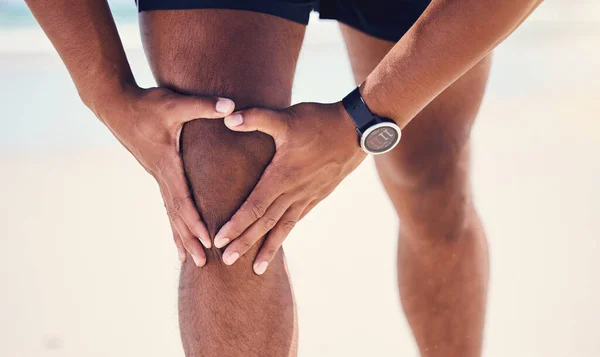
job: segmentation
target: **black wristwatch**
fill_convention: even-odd
[[[392,120],[380,117],[372,113],[364,101],[361,95],[358,86],[342,100],[343,105],[349,115],[355,123],[359,138],[359,144],[366,153],[374,155],[386,153],[394,148],[398,143],[401,137],[401,129]]]

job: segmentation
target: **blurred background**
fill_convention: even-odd
[[[77,356],[183,356],[178,333],[176,303],[178,263],[158,190],[153,180],[81,103],[65,68],[23,3],[17,0],[0,0],[0,103],[2,122],[0,137],[0,357]],[[489,236],[491,251],[491,284],[484,357],[599,357],[600,353],[600,46],[600,3],[594,0],[548,0],[497,50],[488,89],[473,136],[475,199]],[[387,200],[369,159],[326,200],[299,224],[285,244],[299,308],[300,330],[300,356],[418,356],[399,305],[395,281],[396,223],[391,205],[382,212],[359,211],[355,207]],[[350,69],[337,24],[312,18],[298,67],[293,101],[337,101],[353,87]],[[136,22],[138,18],[133,0],[112,1],[112,5],[131,64],[140,85],[151,86],[153,81],[142,51]],[[347,223],[363,221],[381,221],[379,230]],[[359,244],[367,236],[375,250]],[[335,262],[328,253],[337,250]]]

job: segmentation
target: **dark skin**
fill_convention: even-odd
[[[398,149],[375,158],[379,176],[395,208],[401,223],[398,241],[397,277],[402,306],[422,356],[481,356],[489,274],[489,263],[486,237],[471,198],[469,144],[470,129],[477,115],[485,89],[491,64],[491,56],[487,56],[437,97],[405,127],[403,137]],[[361,83],[391,48],[393,43],[373,38],[341,24],[356,83]]]
[[[292,356],[296,354],[296,320],[293,296],[280,244],[293,224],[334,188],[365,156],[357,149],[353,126],[338,104],[305,104],[289,108],[291,85],[305,27],[273,16],[233,10],[156,11],[142,14],[141,21],[146,53],[160,88],[147,90],[136,87],[105,2],[57,0],[50,8],[43,1],[28,0],[29,6],[61,55],[84,101],[158,181],[170,216],[176,245],[194,258],[186,260],[184,253],[180,285],[180,323],[185,353],[189,356]],[[533,10],[533,2],[438,2],[398,44],[380,40],[342,26],[357,84],[362,82],[362,93],[374,112],[395,119],[406,130],[399,148],[376,159],[379,174],[402,222],[399,243],[398,277],[403,307],[423,356],[479,356],[481,351],[488,273],[485,237],[471,199],[469,179],[469,132],[481,100],[489,69],[489,51]],[[298,159],[312,163],[311,171],[328,172],[319,187],[302,187],[307,196],[293,196],[284,212],[243,240],[234,238],[228,249],[243,247],[233,266],[209,240],[246,200],[274,156],[282,155],[282,146],[302,148],[302,137],[319,131],[340,133],[340,140],[330,147],[336,155],[325,156],[333,170],[319,170],[318,161],[310,158],[323,152],[304,147],[306,155],[288,157],[274,174],[292,177],[280,168],[307,168]],[[220,118],[234,111],[230,102],[217,106],[222,97],[232,99],[239,110],[251,107],[270,108],[242,112],[243,126],[228,126],[239,131],[265,131],[275,139],[261,133],[236,133],[224,127],[221,120],[199,120],[183,125],[195,118]],[[451,34],[445,40],[462,38],[455,51],[448,51],[440,33]],[[456,34],[484,25],[474,39]],[[264,235],[272,226],[276,239],[265,247]],[[258,223],[272,206],[266,204],[254,218]],[[451,21],[458,13],[479,14],[460,21]],[[434,52],[445,49],[445,61],[435,61]],[[277,185],[263,184],[266,194]],[[427,62],[406,54],[426,56]],[[210,249],[205,252],[197,237]],[[494,14],[493,24],[484,16]],[[284,181],[288,187],[298,181]]]
[[[180,93],[199,95],[216,95],[233,99],[239,107],[260,106],[274,108],[284,108],[290,105],[292,83],[297,59],[304,34],[304,27],[285,20],[259,14],[226,10],[188,10],[142,13],[140,18],[145,50],[158,84]],[[189,262],[184,264],[181,271],[179,297],[180,325],[183,344],[187,356],[295,356],[297,324],[292,290],[287,272],[283,250],[277,253],[272,269],[261,277],[252,272],[253,258],[258,250],[257,246],[235,266],[228,267],[221,261],[222,251],[213,247],[207,251],[207,264],[200,269]],[[181,137],[183,161],[194,199],[203,217],[210,236],[214,237],[219,228],[226,222],[249,194],[273,156],[275,148],[272,138],[262,133],[236,133],[227,129],[222,121],[196,120],[185,125]],[[250,52],[254,55],[244,59],[245,66],[239,66],[239,59]],[[266,72],[265,63],[278,63]],[[193,54],[182,59],[178,56],[181,52]],[[254,36],[254,31],[259,31],[263,36]],[[198,24],[190,30],[189,23]]]
[[[283,108],[290,105],[292,80],[305,26],[260,14],[221,10],[171,11],[142,15],[144,45],[157,80],[162,87],[146,90],[136,86],[105,2],[91,1],[58,1],[49,7],[43,2],[29,1],[28,5],[63,58],[83,100],[112,131],[141,163],[164,163],[147,167],[160,184],[166,177],[175,183],[180,168],[183,178],[183,161],[179,154],[180,145],[193,192],[193,198],[204,215],[206,237],[213,236],[222,223],[237,209],[254,185],[274,152],[274,140],[262,133],[242,134],[231,132],[219,121],[197,121],[185,130],[180,144],[179,134],[184,123],[192,119],[223,115],[216,112],[217,95],[235,98],[241,108],[254,105]],[[181,212],[186,197],[183,193],[179,200],[165,199],[172,223],[175,243],[196,257],[183,260],[180,282],[179,301],[181,334],[185,352],[189,356],[295,356],[297,348],[297,324],[293,295],[282,251],[278,252],[268,273],[261,277],[252,272],[252,251],[234,267],[225,267],[220,258],[221,253],[208,243],[208,262],[199,241],[176,226],[184,221]],[[260,28],[266,35],[259,38],[250,35]],[[244,58],[250,66],[240,66],[239,58]],[[247,50],[256,52],[254,56],[244,56]],[[224,181],[223,171],[233,174]],[[272,62],[278,65],[265,71]]]
[[[267,269],[270,258],[287,237],[289,222],[295,222],[313,206],[326,197],[360,162],[364,157],[364,153],[357,151],[356,138],[331,141],[332,133],[345,138],[350,129],[342,125],[350,120],[339,102],[329,105],[314,103],[302,103],[281,111],[255,109],[237,112],[225,118],[226,126],[235,131],[263,131],[275,139],[277,150],[272,164],[267,167],[263,176],[251,194],[241,207],[216,235],[215,246],[222,247],[229,244],[223,257],[225,264],[231,264],[264,234],[266,226],[270,234],[256,260],[254,268],[258,275]],[[437,96],[483,59],[503,40],[518,27],[542,1],[536,0],[486,0],[434,0],[409,31],[391,48],[366,77],[360,86],[362,96],[373,113],[396,122],[400,127],[404,127]],[[281,179],[292,176],[293,180]]]
[[[124,146],[157,181],[169,216],[175,243],[179,251],[179,259],[184,262],[186,250],[192,257],[197,266],[204,266],[206,259],[202,246],[209,248],[212,243],[202,219],[193,203],[185,177],[179,150],[179,136],[184,123],[199,118],[220,118],[234,110],[234,102],[226,98],[182,95],[165,88],[139,88],[135,82],[108,6],[107,2],[94,0],[78,1],[64,0],[52,2],[52,7],[44,0],[29,0],[27,4],[63,60],[74,82],[82,100],[109,129]]]

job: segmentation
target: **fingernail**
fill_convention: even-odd
[[[225,124],[229,127],[235,127],[241,125],[243,122],[243,118],[241,114],[237,113],[235,113],[224,118],[224,120]]]
[[[234,102],[232,100],[225,98],[219,98],[219,99],[216,104],[215,108],[217,112],[224,113],[230,113],[234,106]]]
[[[193,259],[195,263],[198,267],[202,267],[204,264],[204,263],[203,259],[201,259],[197,257],[195,256],[197,255],[191,254]]]
[[[186,258],[185,252],[183,250],[179,249],[178,250],[178,257],[181,263],[184,263]]]
[[[257,275],[262,275],[266,270],[268,266],[268,262],[267,261],[263,261],[254,265],[254,270]]]
[[[227,245],[230,241],[230,239],[221,237],[216,237],[215,240],[214,244],[216,248],[221,248]]]
[[[210,239],[200,239],[199,237],[200,242],[203,244],[206,249],[210,249],[211,247],[211,243]]]
[[[236,252],[225,252],[223,256],[223,262],[227,265],[231,265],[239,258],[240,254]]]

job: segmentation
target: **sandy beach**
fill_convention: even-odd
[[[176,300],[179,264],[156,184],[81,103],[67,73],[38,27],[15,30],[0,29],[0,74],[3,127],[0,138],[0,357],[183,356],[178,334]],[[589,1],[586,11],[548,3],[496,51],[489,88],[473,132],[473,182],[477,206],[487,231],[491,250],[491,285],[484,357],[600,357],[600,49],[600,7]],[[298,303],[300,328],[300,353],[301,357],[418,356],[417,351],[398,303],[395,268],[397,222],[390,203],[383,212],[356,209],[387,201],[370,158],[298,225],[285,245]],[[341,37],[334,22],[311,22],[299,64],[293,101],[335,101],[354,87]],[[142,85],[153,85],[134,23],[120,26],[134,72]],[[354,223],[366,221],[379,222],[375,228]]]

